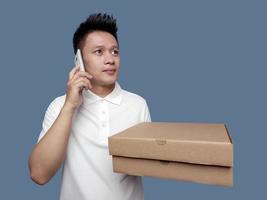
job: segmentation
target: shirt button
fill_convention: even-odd
[[[105,122],[104,124],[103,122],[102,127],[105,128],[106,126]]]
[[[104,111],[102,111],[102,114],[106,114],[106,112]]]
[[[104,99],[101,99],[101,103],[104,103]]]

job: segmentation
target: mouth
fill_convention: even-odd
[[[117,70],[115,69],[106,69],[104,70],[103,71],[103,72],[108,74],[109,75],[114,75],[115,74]]]

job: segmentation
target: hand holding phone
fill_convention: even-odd
[[[75,66],[79,66],[80,70],[80,71],[85,72],[85,69],[83,61],[82,56],[80,49],[78,49],[74,59],[75,65]]]

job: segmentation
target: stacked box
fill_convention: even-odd
[[[139,176],[147,176],[195,182],[200,183],[228,186],[233,186],[233,144],[225,124],[183,123],[149,122],[145,122],[129,128],[115,135],[109,137],[109,151],[113,158],[113,170],[116,172]]]

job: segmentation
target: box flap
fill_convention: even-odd
[[[208,165],[233,166],[233,145],[224,124],[182,123],[151,122],[144,122],[129,128],[113,136],[109,137],[109,150],[111,155],[130,157],[174,161]]]

